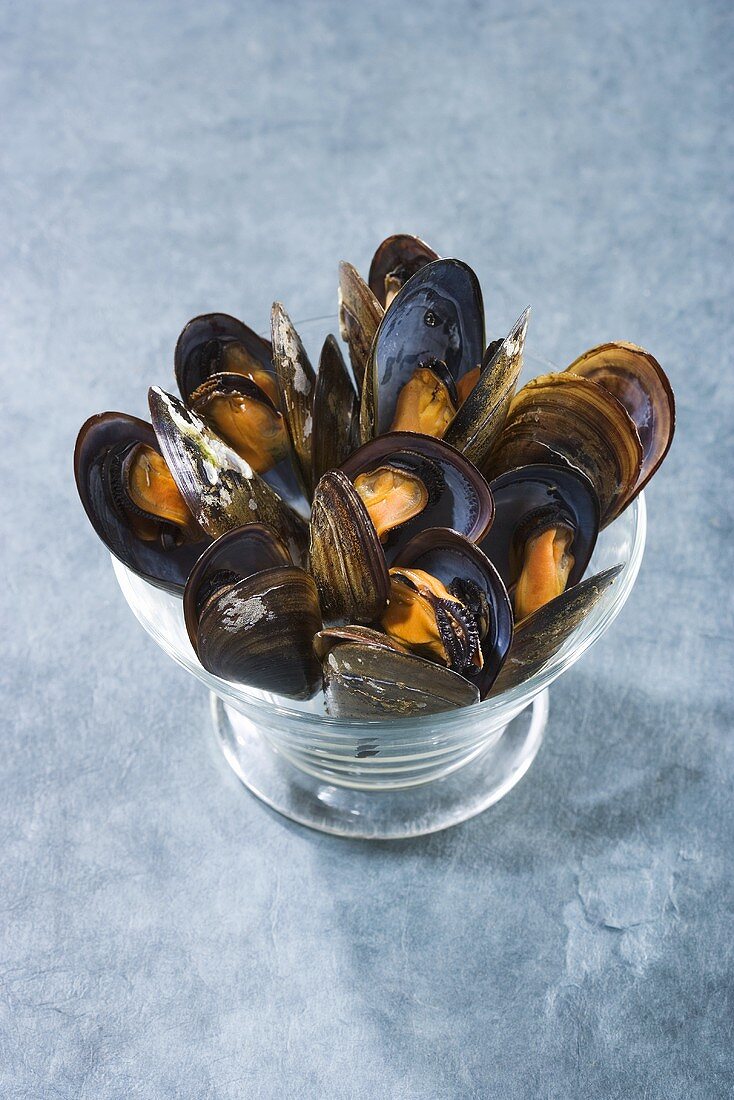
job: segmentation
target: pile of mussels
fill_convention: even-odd
[[[334,336],[327,336],[316,372],[284,307],[273,304],[271,344],[234,317],[216,313],[196,317],[185,326],[175,348],[175,372],[180,399],[154,386],[148,393],[152,424],[113,411],[91,417],[79,431],[74,470],[82,503],[99,537],[124,564],[153,584],[182,594],[186,626],[200,664],[219,677],[302,700],[323,688],[327,713],[339,717],[403,716],[465,707],[521,683],[549,660],[616,577],[621,565],[582,581],[600,529],[615,519],[648,481],[668,451],[674,431],[674,398],[666,375],[649,352],[625,342],[603,344],[584,353],[564,371],[537,377],[517,392],[529,311],[525,311],[506,337],[486,343],[484,306],[478,279],[464,262],[439,256],[417,237],[397,234],[378,246],[366,284],[351,263],[340,264],[339,324],[351,361],[351,373]]]

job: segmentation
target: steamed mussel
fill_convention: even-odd
[[[378,246],[366,279],[347,261],[339,269],[339,330],[348,350],[349,366],[335,336],[327,337],[315,368],[283,304],[272,306],[270,342],[227,313],[203,314],[186,324],[175,347],[174,368],[180,399],[155,386],[148,394],[152,425],[116,412],[90,418],[79,433],[74,461],[77,486],[90,521],[113,554],[146,579],[181,594],[190,642],[203,667],[215,676],[288,698],[309,699],[323,686],[325,713],[341,719],[425,715],[467,706],[511,690],[562,657],[562,647],[618,576],[621,566],[587,577],[598,533],[626,508],[658,468],[670,447],[675,427],[674,398],[663,369],[646,350],[625,342],[601,344],[577,357],[566,370],[540,376],[518,389],[529,315],[526,309],[507,333],[486,338],[483,294],[474,271],[460,260],[443,259],[418,237],[397,233]]]

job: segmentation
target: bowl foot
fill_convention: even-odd
[[[338,786],[303,772],[281,756],[260,733],[253,722],[212,694],[211,701],[214,730],[227,762],[250,791],[275,810],[294,821],[320,831],[353,838],[384,839],[407,838],[439,831],[471,818],[502,798],[525,774],[540,747],[548,718],[548,693],[547,689],[506,726],[499,740],[462,767],[444,777],[422,785],[392,791],[367,791]]]

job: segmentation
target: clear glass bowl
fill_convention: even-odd
[[[145,629],[167,654],[210,689],[214,730],[227,760],[246,786],[274,809],[303,824],[339,835],[372,838],[408,837],[436,831],[469,818],[501,798],[526,772],[539,748],[547,720],[549,684],[570,668],[615,620],[631,592],[641,564],[645,544],[646,512],[642,495],[599,538],[587,575],[621,563],[622,571],[577,630],[544,668],[524,683],[495,698],[458,711],[391,722],[331,719],[324,714],[322,697],[302,703],[221,680],[207,672],[197,661],[184,625],[181,599],[150,585],[113,558],[114,571],[127,602]],[[320,318],[297,326],[314,361],[327,330],[335,330],[334,318]],[[554,368],[551,364],[526,356],[525,374],[534,375]]]

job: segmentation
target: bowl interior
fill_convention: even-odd
[[[276,718],[295,726],[352,729],[387,725],[382,720],[353,722],[325,717],[322,696],[305,702],[297,702],[222,680],[208,673],[199,663],[190,644],[184,623],[181,599],[149,584],[113,557],[113,567],[124,596],[138,620],[165,652],[226,702],[267,726]],[[582,655],[608,628],[621,610],[631,591],[640,568],[645,545],[646,513],[644,498],[642,493],[619,518],[601,533],[586,576],[621,563],[623,567],[617,579],[604,593],[586,619],[549,662],[531,678],[511,690],[471,708],[473,723],[481,716],[491,725],[507,722]],[[323,339],[329,331],[338,331],[335,317],[325,317],[302,322],[297,327],[312,359],[316,363]],[[469,717],[464,710],[432,716],[431,724],[447,730],[465,725]],[[546,360],[526,354],[523,377],[531,377],[557,368]],[[425,717],[389,722],[390,729],[396,734],[425,727]]]

